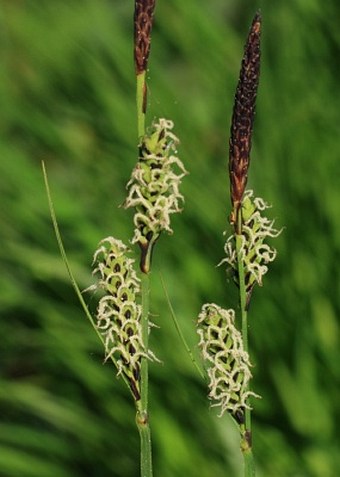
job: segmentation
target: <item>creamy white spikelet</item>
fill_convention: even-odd
[[[114,356],[118,370],[118,374],[124,374],[128,381],[135,399],[140,400],[140,371],[141,359],[145,357],[151,359],[155,358],[151,351],[146,352],[142,338],[141,318],[142,310],[138,300],[140,292],[140,281],[133,267],[135,261],[128,257],[129,249],[123,242],[112,237],[107,237],[100,242],[99,247],[95,253],[93,263],[94,267],[93,274],[99,279],[92,289],[102,290],[103,294],[99,301],[96,315],[97,327],[104,339],[106,360]]]
[[[128,195],[123,207],[135,209],[134,220],[135,229],[132,243],[138,243],[142,249],[155,242],[162,231],[172,234],[171,221],[171,215],[181,211],[184,199],[179,189],[182,179],[187,173],[181,161],[177,156],[177,148],[179,141],[172,131],[174,125],[172,121],[160,118],[158,121],[154,121],[150,129],[142,139],[139,148],[139,158],[127,185]]]
[[[276,237],[282,232],[274,227],[274,221],[266,217],[262,212],[271,207],[261,198],[253,198],[253,190],[247,190],[242,201],[241,211],[242,215],[242,223],[241,236],[242,242],[240,254],[244,269],[245,277],[246,291],[250,295],[253,287],[256,283],[261,286],[263,277],[268,272],[268,264],[276,258],[276,249],[266,243],[267,239]],[[234,279],[238,285],[238,268],[236,244],[236,238],[235,233],[228,237],[225,246],[225,252],[227,257],[221,261],[221,264],[227,262],[234,272]]]
[[[235,313],[233,309],[226,310],[215,304],[204,304],[198,318],[197,327],[197,331],[200,338],[199,345],[203,358],[206,363],[209,382],[209,397],[213,402],[212,406],[219,406],[221,409],[220,416],[226,411],[230,413],[239,423],[243,423],[245,409],[250,407],[248,400],[249,397],[260,397],[248,389],[249,382],[252,377],[250,370],[251,366],[248,354],[244,349],[241,333],[236,328],[234,324],[235,318]]]

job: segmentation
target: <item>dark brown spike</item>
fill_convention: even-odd
[[[253,20],[244,51],[238,83],[236,91],[232,119],[229,146],[229,164],[230,186],[231,200],[233,208],[233,212],[231,221],[236,223],[238,213],[247,182],[250,157],[253,123],[254,119],[256,99],[260,72],[260,45],[261,23],[261,16],[258,11]]]
[[[147,70],[147,67],[151,43],[151,34],[153,22],[153,17],[156,0],[135,0],[134,25],[134,54],[136,75],[138,75]]]

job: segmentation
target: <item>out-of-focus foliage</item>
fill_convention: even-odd
[[[242,476],[237,432],[228,417],[219,420],[208,405],[207,392],[183,348],[172,323],[160,281],[161,271],[185,337],[196,351],[195,320],[202,304],[213,301],[228,308],[235,298],[235,289],[218,263],[223,256],[223,236],[229,211],[227,168],[228,131],[234,92],[246,34],[255,10],[261,6],[263,18],[262,67],[249,184],[260,195],[273,204],[272,215],[285,230],[276,242],[278,257],[264,281],[264,288],[255,290],[250,315],[250,338],[255,390],[264,398],[254,403],[254,447],[259,477],[336,477],[340,467],[339,440],[340,364],[339,325],[340,189],[339,185],[340,63],[339,3],[334,0],[258,0],[210,0],[158,0],[149,67],[149,121],[155,116],[171,118],[181,142],[179,154],[190,174],[182,183],[186,201],[184,212],[173,219],[174,235],[161,237],[155,251],[152,281],[152,319],[160,328],[152,328],[151,345],[163,365],[151,364],[150,403],[154,450],[155,475],[166,477]],[[136,158],[135,84],[132,56],[132,27],[133,1],[121,0],[2,0],[0,23],[0,257],[0,335],[0,475],[6,477],[138,477],[139,443],[130,396],[110,365],[103,366],[103,350],[77,302],[56,246],[43,185],[40,161],[46,162],[58,219],[73,270],[82,289],[89,285],[92,254],[101,238],[111,234],[127,242],[133,231],[131,212],[118,207],[125,199],[125,186]]]

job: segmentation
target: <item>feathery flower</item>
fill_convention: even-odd
[[[170,215],[181,211],[181,205],[184,199],[179,190],[181,180],[187,173],[181,161],[177,156],[177,147],[179,140],[171,131],[173,127],[173,122],[164,118],[154,122],[149,132],[142,138],[138,163],[134,169],[130,180],[127,185],[128,196],[124,204],[125,208],[135,208],[134,222],[135,230],[132,242],[140,245],[142,251],[141,266],[142,271],[147,273],[146,255],[149,253],[162,231],[167,231],[170,235],[173,231],[170,226]]]
[[[244,412],[246,408],[250,409],[248,402],[249,396],[260,397],[248,389],[249,382],[252,376],[250,369],[251,365],[249,359],[248,353],[244,350],[241,333],[236,328],[234,324],[235,318],[235,313],[233,309],[225,310],[215,304],[205,304],[199,314],[197,326],[200,339],[199,346],[200,346],[203,358],[207,363],[207,371],[209,379],[209,398],[215,403],[211,406],[221,406],[221,415],[227,410],[241,425],[244,420]]]
[[[253,190],[247,190],[244,195],[240,211],[242,215],[242,232],[241,230],[242,244],[240,254],[240,259],[242,260],[245,274],[245,280],[246,290],[248,297],[248,304],[252,290],[255,284],[262,286],[262,279],[268,270],[268,264],[274,260],[276,256],[276,249],[269,246],[266,242],[266,238],[275,238],[282,232],[274,227],[274,220],[269,219],[263,215],[263,212],[270,207],[262,198],[253,198]],[[221,263],[227,262],[231,267],[234,273],[234,279],[238,285],[238,269],[235,233],[227,239],[225,246],[225,252],[227,256]]]
[[[137,303],[137,296],[140,292],[140,282],[133,268],[134,260],[127,257],[128,249],[123,242],[112,237],[108,237],[100,242],[99,247],[94,255],[93,263],[94,267],[93,274],[98,276],[98,283],[90,288],[104,291],[104,293],[99,302],[96,316],[98,329],[104,338],[106,361],[113,356],[116,360],[118,375],[124,374],[128,381],[134,397],[137,402],[140,398],[140,375],[141,357],[156,359],[150,351],[146,352],[142,338],[141,321],[141,305]]]

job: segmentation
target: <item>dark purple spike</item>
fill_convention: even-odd
[[[232,220],[234,223],[241,203],[247,182],[251,147],[253,123],[254,119],[256,99],[260,72],[260,49],[261,17],[259,11],[255,16],[248,36],[244,51],[238,84],[236,91],[232,119],[229,146],[229,164],[230,186],[231,200],[234,214]]]
[[[151,34],[153,22],[154,8],[155,8],[156,0],[135,0],[134,25],[134,54],[136,75],[140,74],[147,70],[147,67],[151,43]]]

